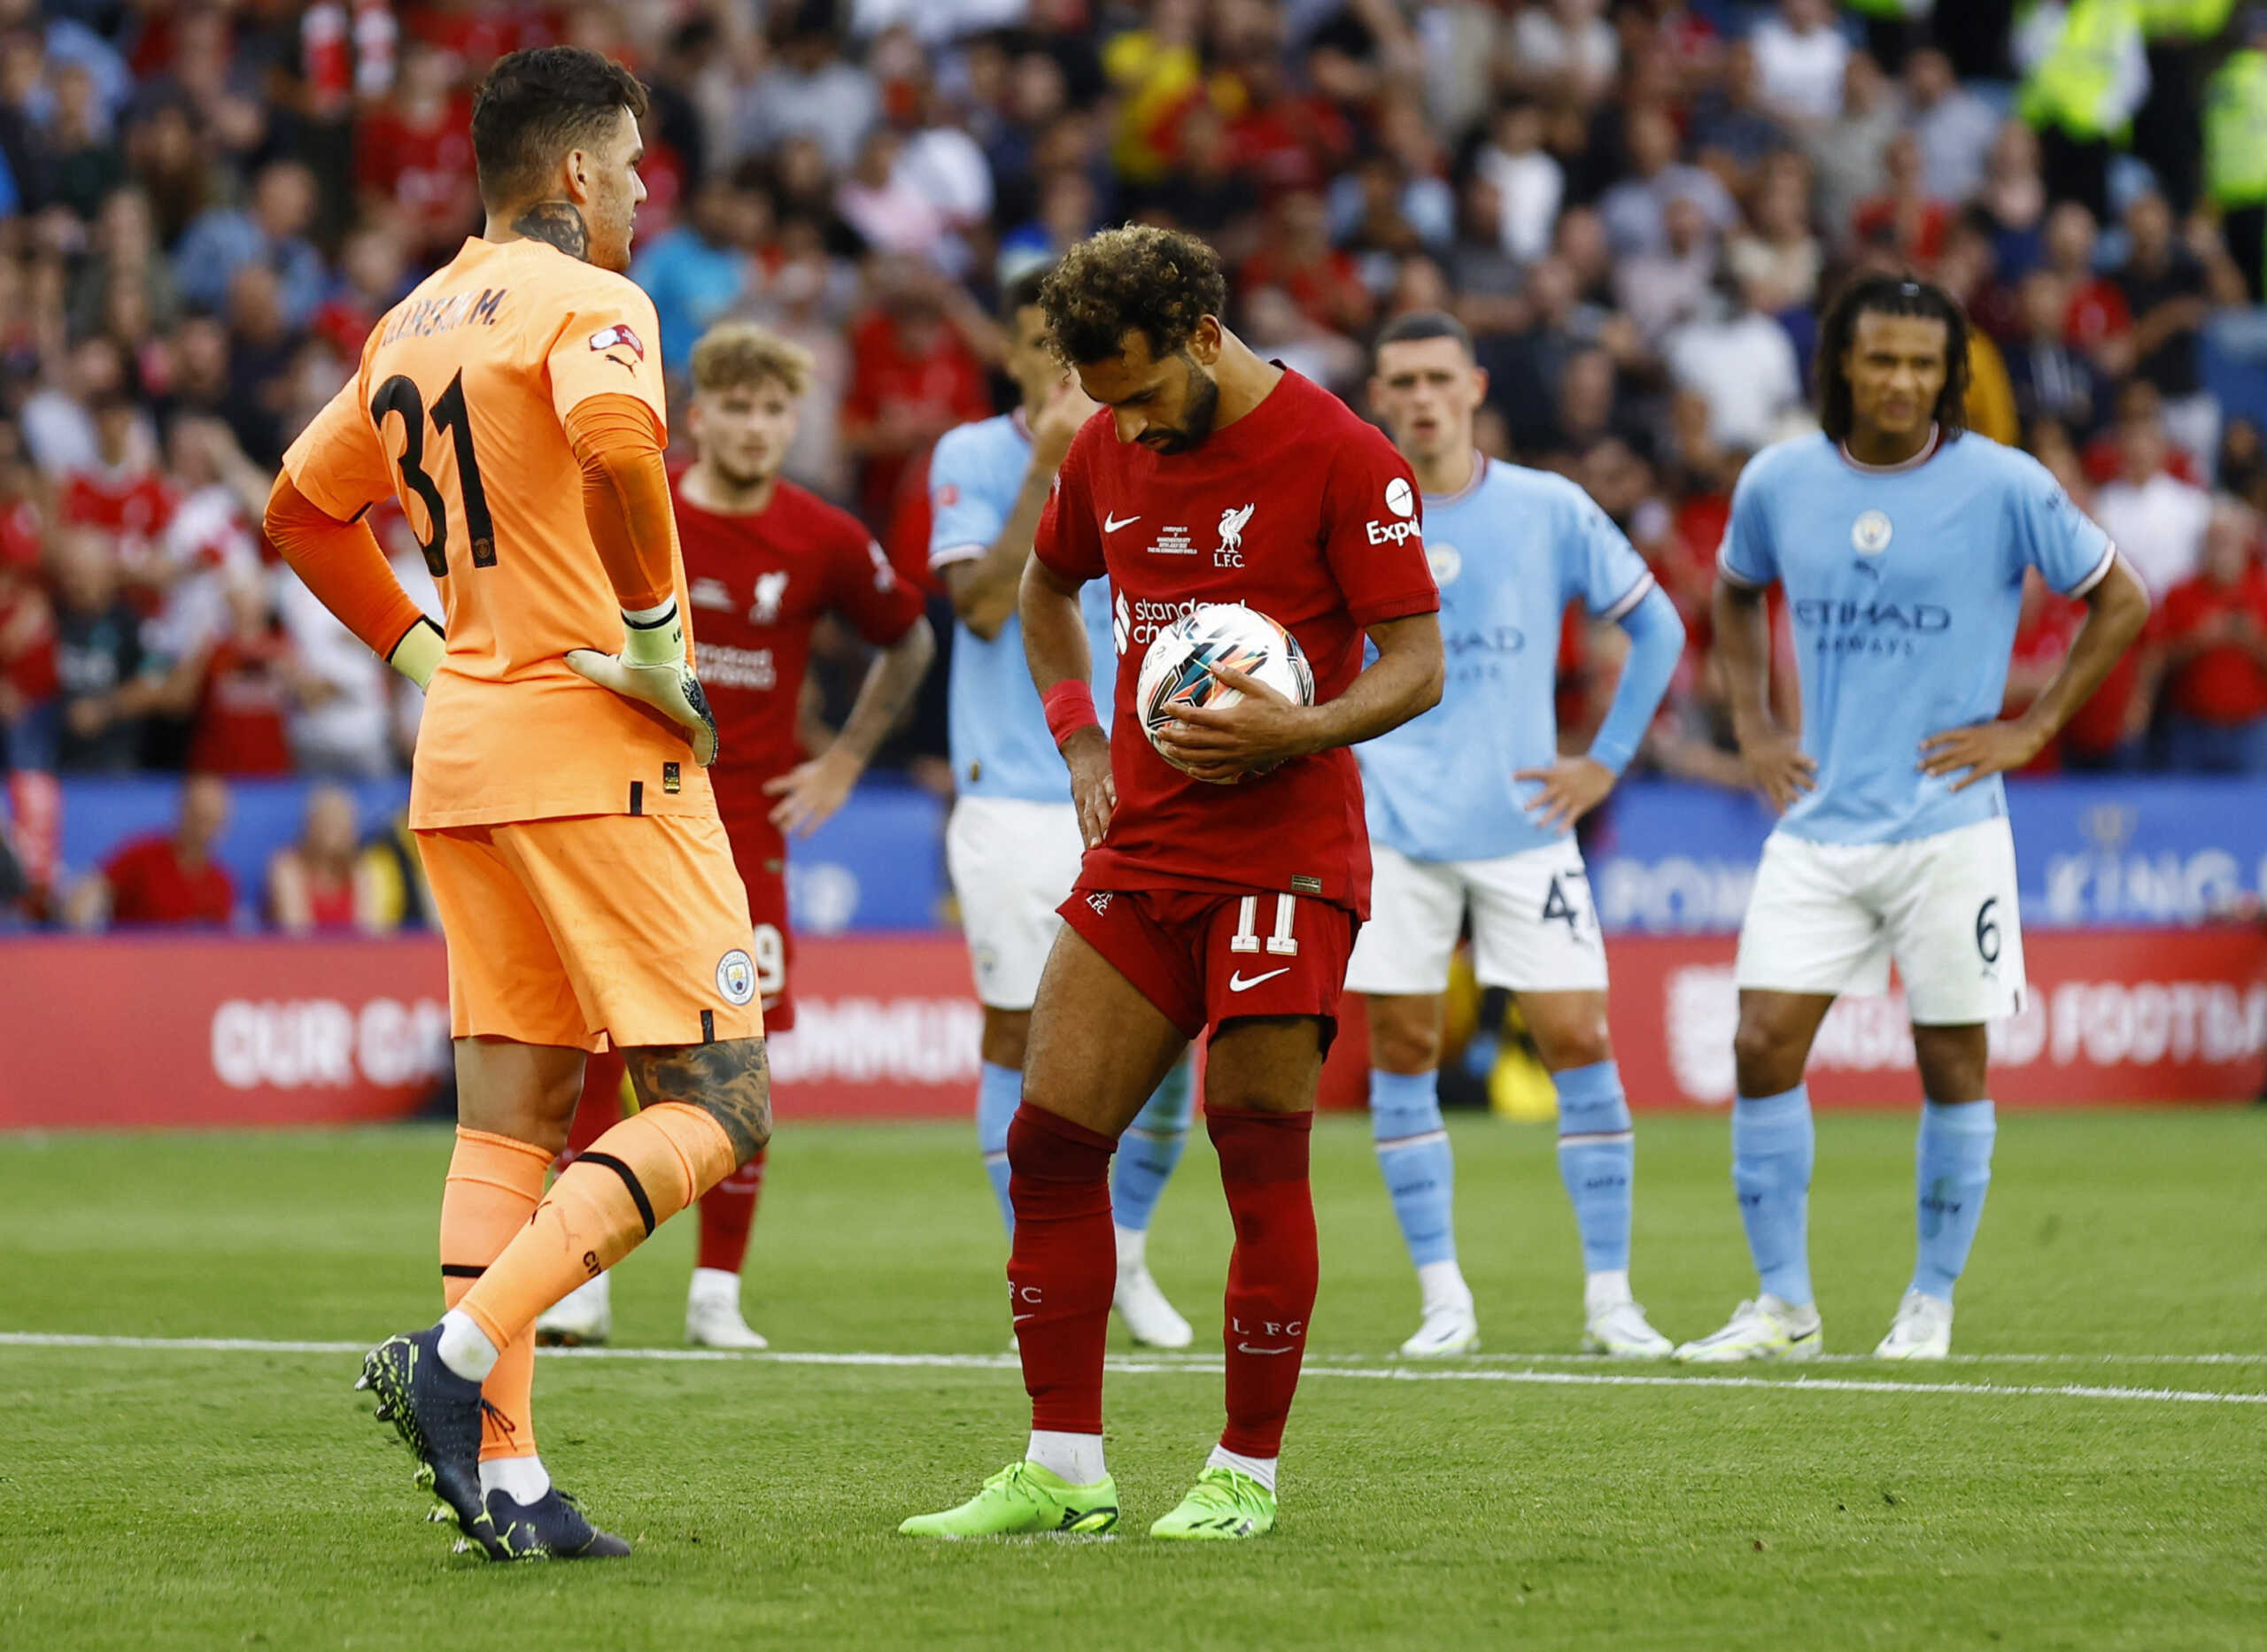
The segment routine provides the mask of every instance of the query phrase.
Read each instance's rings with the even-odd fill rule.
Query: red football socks
[[[1107,1329],[1116,1282],[1116,1252],[1109,1178],[1114,1139],[1025,1102],[1011,1120],[1007,1141],[1015,1226],[1008,1271],[1012,1314],[1035,1430],[1098,1436],[1102,1432],[1102,1390]]]
[[[1235,1232],[1225,1301],[1226,1426],[1220,1443],[1226,1451],[1263,1460],[1279,1456],[1284,1427],[1296,1389],[1318,1281],[1318,1249],[1309,1176],[1311,1113],[1285,1114],[1208,1108],[1205,1114]]]
[[[738,1274],[742,1269],[762,1185],[767,1152],[762,1151],[700,1199],[696,1267]]]
[[[625,1115],[626,1061],[620,1049],[611,1049],[587,1057],[584,1086],[576,1111],[571,1122],[566,1146],[553,1165],[554,1173],[561,1171],[607,1132],[621,1122]]]

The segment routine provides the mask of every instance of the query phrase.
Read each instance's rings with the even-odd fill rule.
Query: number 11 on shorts
[[[1265,951],[1271,955],[1292,956],[1297,954],[1298,944],[1292,932],[1296,912],[1296,897],[1288,893],[1277,894],[1273,932],[1265,940]],[[1257,929],[1257,907],[1261,898],[1254,894],[1240,898],[1237,928],[1230,940],[1230,951],[1235,954],[1261,952],[1262,943]]]

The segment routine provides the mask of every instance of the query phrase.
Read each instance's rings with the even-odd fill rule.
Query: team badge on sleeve
[[[589,347],[593,351],[605,351],[618,345],[629,349],[641,362],[645,357],[644,345],[634,331],[627,323],[618,323],[592,334],[588,340]]]

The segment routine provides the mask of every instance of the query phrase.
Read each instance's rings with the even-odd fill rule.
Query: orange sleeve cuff
[[[287,473],[280,473],[272,489],[263,523],[267,537],[294,572],[341,622],[382,659],[388,658],[411,628],[426,617],[399,584],[370,529],[362,521],[340,521],[306,497]]]
[[[674,517],[667,471],[652,410],[640,398],[615,392],[585,398],[569,412],[563,423],[582,473],[584,509],[592,541],[624,611],[649,610],[669,599],[674,590]]]

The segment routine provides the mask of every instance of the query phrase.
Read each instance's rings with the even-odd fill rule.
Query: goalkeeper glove
[[[718,730],[704,691],[687,663],[685,629],[673,597],[653,609],[623,614],[628,637],[623,653],[612,657],[591,649],[572,649],[565,654],[566,662],[582,676],[622,696],[653,707],[684,729],[697,762],[705,767],[714,762],[718,748]]]
[[[426,689],[445,654],[445,642],[441,629],[429,618],[422,617],[406,632],[387,657],[388,664],[422,690]]]

